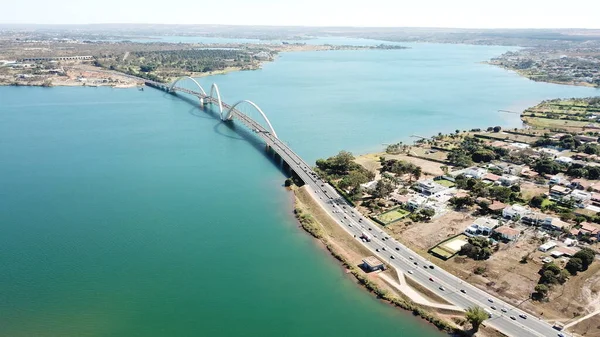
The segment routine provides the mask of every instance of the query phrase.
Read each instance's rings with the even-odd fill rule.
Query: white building
[[[555,159],[555,161],[562,164],[566,164],[568,165],[572,163],[573,161],[573,159],[569,157],[560,156]]]
[[[491,235],[493,229],[499,225],[498,221],[490,218],[478,218],[463,232],[468,236],[487,236]]]
[[[532,211],[530,211],[530,209],[524,206],[516,204],[504,208],[502,214],[504,218],[514,219],[518,217],[518,218],[522,218],[527,214]]]
[[[370,193],[374,191],[377,185],[377,181],[375,180],[368,182],[360,185],[364,192]]]
[[[579,190],[573,190],[569,196],[575,203],[578,207],[583,208],[589,203],[592,197],[591,193]]]
[[[440,185],[436,183],[432,180],[425,180],[421,181],[417,181],[414,185],[413,188],[423,194],[427,196],[435,194],[447,189],[447,187]]]
[[[546,252],[551,249],[557,246],[557,243],[553,241],[549,241],[545,243],[538,247],[538,251],[539,250],[543,252]]]
[[[486,175],[488,171],[486,169],[477,167],[472,167],[465,169],[464,174],[464,175],[468,177],[472,177],[477,179],[481,179],[484,175]]]
[[[499,180],[502,185],[506,186],[510,186],[514,185],[518,183],[520,179],[517,177],[513,175],[503,175]]]
[[[410,199],[408,200],[407,205],[410,210],[416,210],[420,208],[426,203],[427,199],[421,196],[415,195],[417,196],[414,196]]]

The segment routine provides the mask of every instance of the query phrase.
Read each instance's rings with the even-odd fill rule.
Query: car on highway
[[[369,227],[368,230],[372,230],[373,229]]]
[[[490,308],[493,310],[494,310],[498,309],[496,307],[492,305]]]
[[[511,321],[512,320],[516,320],[516,317],[514,316],[510,316]]]
[[[353,227],[352,224],[347,225],[350,227]]]
[[[395,259],[395,258],[392,254],[390,257],[391,259]]]
[[[400,250],[399,247],[396,247],[395,250],[398,251]]]
[[[415,260],[414,265],[418,265],[418,264]]]
[[[422,266],[426,269],[429,268],[425,265]]]
[[[433,278],[430,277],[429,280],[433,282],[434,281]]]
[[[415,259],[411,256],[409,256],[410,261],[411,260],[413,260]],[[415,263],[416,265],[416,262]]]
[[[557,336],[560,337],[564,337],[566,336],[562,333],[558,333]]]
[[[378,248],[376,248],[376,252],[379,252],[381,250]]]
[[[434,266],[433,265],[429,265],[430,270],[431,269],[434,269]]]
[[[411,270],[408,270],[409,275],[410,274],[411,274],[415,273]]]
[[[507,309],[505,308],[501,308],[501,310],[503,313],[507,313]]]
[[[441,286],[438,288],[442,291],[445,291],[445,288],[442,286]]]
[[[519,314],[519,318],[520,317],[523,319],[527,319],[527,315],[525,314]]]
[[[385,251],[387,249],[385,247],[381,247],[383,248],[381,249]]]
[[[466,294],[466,290],[464,289],[460,289],[460,292]]]
[[[491,303],[493,303],[494,302],[492,298],[488,298],[487,301]]]

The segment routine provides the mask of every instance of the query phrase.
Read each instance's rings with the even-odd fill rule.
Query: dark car
[[[466,294],[466,290],[462,289],[460,290],[461,292]]]
[[[434,269],[434,266],[432,265],[429,266],[430,269]]]

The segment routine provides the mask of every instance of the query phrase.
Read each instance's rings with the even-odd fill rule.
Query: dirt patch
[[[460,212],[450,211],[445,214],[435,219],[429,223],[415,223],[408,220],[404,221],[400,221],[385,227],[391,235],[402,242],[410,242],[413,247],[417,247],[419,251],[425,251],[425,252],[440,242],[448,238],[463,232],[472,222],[475,218],[466,212]]]
[[[445,166],[445,164],[409,156],[405,154],[388,154],[384,152],[369,154],[357,156],[354,161],[367,169],[378,174],[381,167],[378,159],[383,156],[387,159],[395,159],[409,162],[421,167],[423,174],[431,176],[438,176],[444,173],[440,166]],[[424,150],[420,148],[416,148],[414,149]]]
[[[535,229],[524,229],[524,234],[515,242],[507,244],[501,243],[490,259],[483,261],[477,261],[460,256],[456,256],[446,261],[435,258],[426,252],[438,243],[461,232],[475,219],[467,213],[452,211],[430,223],[413,223],[401,221],[388,227],[391,235],[421,255],[433,261],[442,268],[485,291],[544,319],[552,321],[557,320],[565,322],[600,309],[600,261],[596,262],[586,271],[570,278],[565,284],[554,286],[549,296],[550,302],[534,302],[529,298],[540,278],[539,271],[543,265],[542,259],[550,254],[537,250],[541,242],[534,238]],[[554,262],[563,267],[566,260],[558,259]],[[522,258],[527,255],[527,263],[521,263]],[[478,267],[480,274],[474,273]]]
[[[569,331],[576,333],[582,336],[591,337],[600,337],[600,315],[596,315],[585,320],[571,327]]]

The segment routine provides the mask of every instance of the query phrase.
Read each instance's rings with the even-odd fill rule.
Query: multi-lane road
[[[554,330],[551,325],[537,317],[529,316],[523,311],[467,283],[438,267],[428,260],[420,256],[405,246],[393,239],[381,229],[373,224],[370,220],[351,207],[334,188],[320,179],[307,163],[283,142],[250,117],[234,109],[233,116],[252,130],[261,138],[282,158],[308,187],[313,197],[320,205],[347,233],[355,238],[378,258],[417,282],[426,288],[459,308],[466,309],[473,306],[479,306],[487,310],[491,316],[484,323],[509,336],[517,337],[570,336],[566,333]],[[211,102],[213,98],[186,89],[185,91]],[[368,241],[360,238],[365,233],[372,238]]]
[[[381,260],[392,266],[442,298],[462,309],[474,306],[479,306],[487,310],[492,316],[483,323],[496,329],[509,336],[521,337],[538,336],[570,336],[565,332],[560,332],[552,328],[550,324],[519,309],[465,282],[433,264],[394,239],[353,208],[344,199],[334,188],[320,179],[310,166],[306,163],[283,142],[271,134],[251,119],[236,115],[242,122],[255,130],[282,158],[309,187],[315,199],[349,235],[354,237]],[[360,238],[363,233],[369,234],[371,240],[367,241]]]

